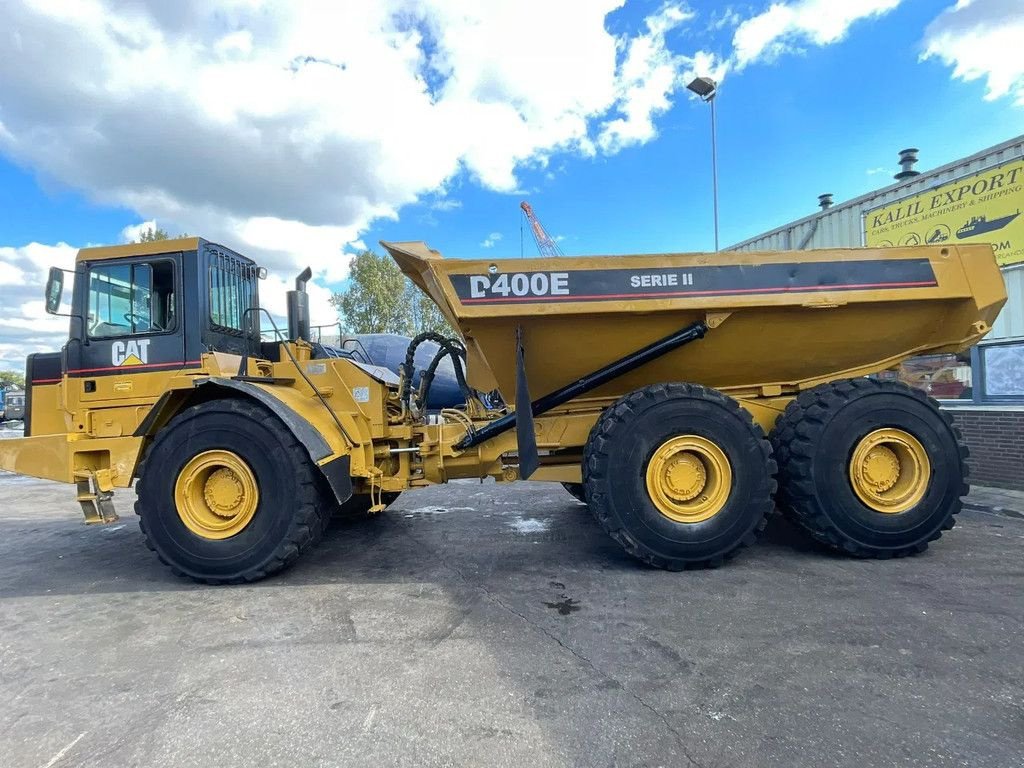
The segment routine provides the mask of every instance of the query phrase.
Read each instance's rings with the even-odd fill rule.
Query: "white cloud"
[[[578,0],[571,2],[480,3],[473,0],[384,0],[375,3],[293,2],[286,0],[180,0],[87,0],[71,3],[6,2],[0,40],[9,55],[0,58],[0,150],[41,175],[86,192],[96,202],[127,207],[171,230],[198,233],[251,254],[271,269],[290,271],[310,262],[319,276],[337,279],[344,271],[343,249],[380,217],[396,218],[402,206],[443,189],[462,170],[489,189],[516,190],[516,169],[544,161],[551,152],[590,152],[589,128],[615,101],[617,76],[616,39],[604,29],[605,16],[625,0]],[[433,210],[453,210],[458,201],[436,200]]]
[[[598,147],[605,152],[615,152],[628,146],[649,141],[657,135],[653,119],[671,107],[670,97],[698,74],[711,77],[719,82],[724,76],[729,65],[711,53],[700,51],[690,56],[678,54],[671,51],[666,40],[667,34],[694,18],[695,14],[684,6],[666,5],[657,13],[645,19],[645,33],[629,38],[620,39],[619,43],[624,53],[616,96],[616,105],[619,116],[604,122],[597,140]]]
[[[808,43],[822,47],[842,40],[853,23],[861,19],[879,16],[897,7],[901,0],[797,0],[793,2],[776,2],[763,12],[740,23],[734,32],[733,45],[736,68],[740,69],[756,61],[772,61],[783,53],[797,50],[800,44]]]
[[[711,16],[707,26],[710,31],[717,31],[729,27],[735,27],[739,25],[743,19],[740,13],[731,5],[720,10],[712,12]]]
[[[866,174],[871,176],[888,173],[889,169],[885,167],[874,167],[866,170]]]
[[[461,200],[447,198],[432,201],[429,205],[429,209],[437,211],[449,211],[459,209],[463,206]]]
[[[142,222],[124,227],[121,231],[121,237],[123,242],[128,243],[137,241],[143,233],[151,230],[155,231],[157,228],[157,222],[152,218],[151,220]]]
[[[77,248],[63,243],[53,246],[31,243],[20,248],[0,247],[0,290],[3,294],[0,309],[0,369],[24,370],[25,358],[28,353],[58,350],[67,338],[69,318],[45,314],[43,300],[43,289],[49,268],[55,266],[72,270]],[[65,300],[70,299],[70,290],[65,289]],[[70,306],[64,306],[61,311],[70,312]]]
[[[625,0],[525,0],[515,3],[481,3],[476,0],[383,0],[376,2],[261,0],[82,0],[78,2],[13,0],[5,1],[0,36],[0,151],[47,181],[79,190],[94,202],[133,210],[138,218],[120,236],[135,240],[148,224],[202,235],[252,256],[281,283],[266,282],[263,294],[279,304],[287,280],[308,264],[318,280],[336,283],[348,276],[349,254],[376,218],[397,219],[402,206],[425,199],[428,211],[451,211],[461,204],[446,193],[462,173],[489,190],[516,190],[518,169],[544,166],[553,153],[594,153],[592,134],[622,96],[619,46],[629,44],[605,30],[605,17]],[[40,274],[24,276],[8,263],[0,280],[27,281],[28,296],[41,296]],[[645,28],[655,31],[676,13],[669,7]],[[630,119],[648,120],[642,103],[630,107]],[[12,313],[5,293],[1,317]]]
[[[483,248],[491,248],[504,237],[501,232],[492,232],[479,244]]]
[[[959,0],[956,5],[946,9],[926,29],[921,59],[936,58],[953,68],[953,77],[969,82],[982,78],[986,80],[986,99],[992,100],[1009,95],[1017,106],[1024,106],[1024,57],[1020,50],[1024,35],[1024,5],[1018,0]]]

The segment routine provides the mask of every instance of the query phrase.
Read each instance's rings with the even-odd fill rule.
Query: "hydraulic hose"
[[[451,357],[456,373],[456,377],[460,385],[460,390],[467,401],[472,394],[463,377],[459,375],[463,373],[463,367],[467,353],[461,343],[454,339],[448,339],[455,348],[454,353],[451,348],[443,347],[438,350],[425,372],[421,375],[416,401],[417,409],[422,409],[427,401],[430,388],[435,377],[437,368],[445,357]]]
[[[419,334],[413,338],[407,349],[405,360],[401,366],[402,377],[402,388],[400,392],[400,399],[406,408],[410,408],[412,379],[415,373],[414,359],[417,348],[425,341],[431,341],[438,344],[443,350],[452,356],[456,377],[460,390],[468,397],[469,389],[461,363],[460,349],[464,355],[464,350],[460,341],[446,338],[438,333],[428,331]]]

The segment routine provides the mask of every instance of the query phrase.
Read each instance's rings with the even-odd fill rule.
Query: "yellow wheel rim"
[[[210,450],[196,455],[183,468],[177,478],[174,491],[176,508],[181,521],[190,531],[203,538],[216,540],[225,539],[240,533],[252,520],[259,502],[259,492],[254,474],[246,462],[233,452],[225,450]]]
[[[660,513],[676,522],[695,523],[709,519],[723,509],[733,486],[731,466],[724,452],[712,441],[698,435],[681,435],[669,439],[654,452],[647,466],[646,483],[649,496]]]
[[[872,432],[863,438],[855,447],[849,463],[849,473],[852,487],[861,501],[875,511],[887,514],[897,514],[907,511],[921,501],[927,489],[931,476],[930,460],[922,444],[912,435],[904,430],[893,428],[884,428]]]

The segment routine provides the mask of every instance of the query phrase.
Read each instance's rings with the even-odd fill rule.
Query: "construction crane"
[[[528,202],[524,201],[520,205],[528,221],[539,252],[541,256],[546,257],[564,256],[564,254],[558,246],[554,239],[549,235],[534,213],[532,208]]]

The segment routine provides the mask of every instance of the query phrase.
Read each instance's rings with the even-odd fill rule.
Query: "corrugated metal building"
[[[990,335],[967,356],[934,356],[911,362],[899,377],[928,391],[952,411],[972,450],[972,479],[976,482],[1024,490],[1024,258],[1017,249],[1012,263],[1002,268],[1009,298]],[[821,211],[736,244],[725,250],[781,250],[836,247],[857,247],[867,244],[868,214],[891,205],[1024,158],[1024,134],[963,159],[923,173],[912,170],[918,150],[905,150],[899,154],[902,168],[895,183],[840,204],[831,204],[831,195],[820,195]],[[1014,189],[1000,189],[1000,198],[1006,202],[1009,221],[1024,210],[1024,174],[1013,175]],[[944,235],[934,228],[934,238],[926,233],[927,242],[941,242],[953,236],[947,227]],[[957,239],[974,220],[965,212],[969,219],[957,232]]]

